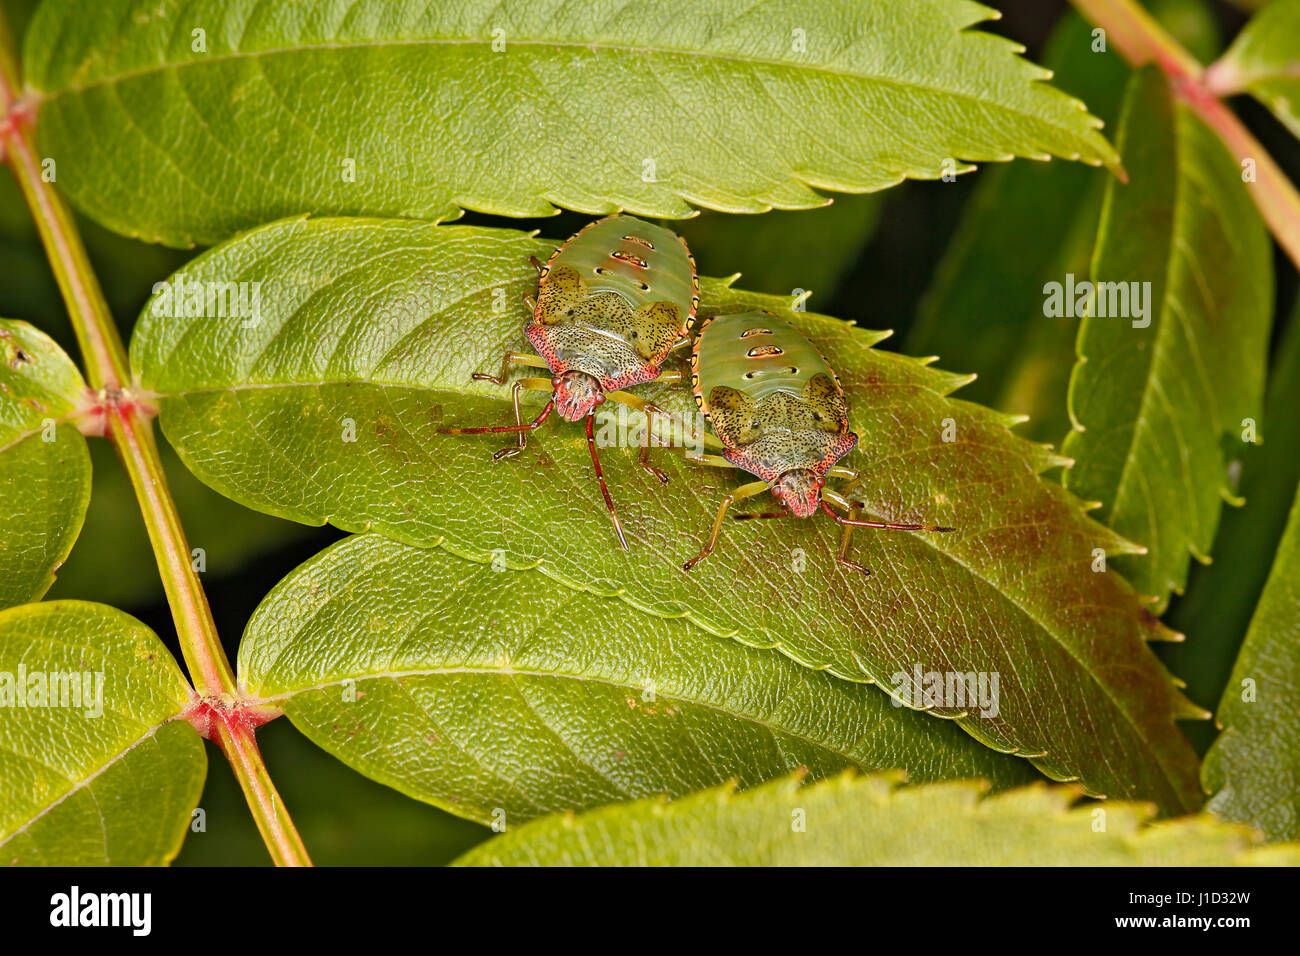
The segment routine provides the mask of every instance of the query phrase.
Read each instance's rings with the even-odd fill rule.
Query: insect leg
[[[626,391],[617,390],[605,393],[606,398],[615,401],[642,412],[646,417],[645,439],[640,449],[638,462],[643,469],[657,478],[663,484],[668,484],[668,478],[660,469],[652,465],[649,460],[649,453],[652,442],[655,416],[668,414],[654,404]]]
[[[759,480],[742,486],[725,496],[715,519],[708,542],[697,555],[686,562],[683,566],[683,571],[690,571],[695,565],[713,552],[728,510],[735,501],[748,497],[759,494],[768,489],[769,485],[767,481]]]
[[[678,420],[676,416],[637,396],[622,390],[617,390],[604,393],[606,398],[629,406],[647,413],[648,426],[653,426],[651,415],[662,416],[675,424]],[[705,444],[720,450],[725,448],[720,440],[706,429],[693,434],[692,437],[697,437]],[[655,382],[680,380],[680,374],[675,372],[662,374]],[[683,436],[687,435],[687,425],[683,422],[681,426]],[[734,467],[727,462],[725,467]],[[667,378],[670,374],[676,378]]]
[[[612,519],[617,537],[623,550],[629,551],[612,499],[605,482],[598,457],[593,431],[594,413],[588,413],[586,420],[586,432],[588,445],[594,468],[602,494]]]
[[[908,523],[900,523],[857,520],[851,517],[847,518],[832,510],[827,503],[827,500],[852,513],[855,511],[853,504],[841,495],[828,489],[822,489],[822,509],[837,522],[846,527],[864,527],[880,529],[937,532],[954,532],[956,528]]]
[[[720,455],[704,454],[697,456],[693,456],[686,454],[687,460],[696,463],[714,467],[735,468],[733,464]]]
[[[525,451],[528,431],[524,427],[519,404],[519,392],[524,387],[522,383],[517,381],[512,385],[511,394],[513,408],[517,427],[517,444],[513,446],[507,446],[496,451],[492,457],[494,462],[505,458],[515,456]]]
[[[783,518],[789,516],[790,512],[786,510],[771,512],[749,513],[731,514],[732,520],[757,520]]]
[[[669,414],[654,404],[632,393],[622,390],[614,390],[603,393],[607,399],[623,404],[640,411],[648,415],[661,415],[665,416]]]
[[[643,469],[657,478],[663,484],[668,484],[668,478],[663,471],[650,463],[649,458],[649,453],[651,445],[652,431],[648,417],[644,443],[641,446],[638,456],[638,463]]]
[[[503,356],[500,373],[496,376],[486,373],[478,372],[472,373],[472,379],[478,381],[489,381],[497,385],[504,385],[512,365],[519,365],[537,368],[549,368],[545,360],[536,355],[506,351]]]
[[[553,392],[553,387],[552,382],[549,378],[535,377],[525,377],[517,380],[517,383],[525,390],[548,392]]]
[[[525,447],[525,436],[527,432],[537,429],[548,417],[554,406],[554,399],[548,400],[538,416],[526,425],[522,420],[518,402],[519,390],[526,388],[535,389],[538,385],[529,383],[545,382],[545,386],[549,390],[549,382],[541,379],[524,379],[512,384],[512,402],[516,419],[516,425],[464,427],[439,429],[441,434],[489,434],[518,433],[519,437],[518,447],[510,446],[493,454],[493,460],[517,454]]]
[[[837,561],[849,568],[861,572],[868,577],[872,572],[864,566],[851,561],[847,557],[854,525],[846,523],[842,527],[841,537],[836,556]],[[857,503],[850,503],[849,512],[849,520],[855,520],[857,512]]]

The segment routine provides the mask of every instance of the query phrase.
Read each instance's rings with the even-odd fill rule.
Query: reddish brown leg
[[[544,267],[542,263],[538,260],[536,256],[530,256],[529,260],[537,272],[539,276],[543,273]]]
[[[526,446],[526,434],[540,427],[548,417],[554,406],[554,399],[549,400],[535,419],[528,423],[522,421],[518,400],[518,394],[524,383],[516,382],[512,387],[512,398],[516,421],[516,425],[449,428],[439,429],[440,433],[460,435],[517,433],[518,437],[518,446],[508,446],[494,453],[493,461],[519,454]]]
[[[941,532],[953,532],[953,528],[939,526],[858,520],[855,516],[861,502],[851,502],[836,493],[824,491],[821,508],[838,523],[842,526],[843,530],[839,547],[837,551],[837,560],[847,566],[868,575],[870,571],[861,565],[848,560],[847,556],[852,529],[858,527],[892,530]],[[830,499],[840,506],[848,509],[849,517],[841,516],[829,506],[826,499]]]
[[[586,433],[589,449],[595,472],[601,491],[610,514],[619,543],[624,551],[629,551],[611,496],[606,485],[596,448],[593,430],[594,413],[588,413],[586,420]]]
[[[650,463],[649,454],[653,437],[654,415],[661,415],[667,417],[667,413],[654,404],[626,391],[617,390],[605,393],[605,398],[622,404],[641,412],[646,416],[645,437],[638,455],[638,464],[646,471],[658,479],[661,484],[667,484],[669,480],[662,470]]]
[[[842,516],[831,509],[824,499],[821,504],[822,509],[838,523],[847,527],[862,527],[879,529],[913,531],[942,532],[954,532],[956,528],[916,524],[870,521],[858,520]],[[835,496],[836,503],[851,509],[850,503],[845,500]],[[832,497],[828,494],[823,492],[825,497]]]
[[[789,516],[790,513],[786,510],[781,511],[754,513],[731,514],[731,518],[738,521],[743,520],[758,520],[782,518]]]
[[[638,464],[646,471],[658,479],[660,483],[665,485],[669,483],[669,479],[663,471],[651,463],[649,459],[650,446],[650,432],[647,430],[646,440],[640,449],[638,457]]]
[[[519,394],[523,386],[521,382],[514,382],[511,391],[512,404],[517,426],[520,428],[517,434],[517,444],[513,446],[507,446],[496,451],[492,457],[494,462],[504,458],[516,456],[524,451],[526,447],[528,430],[524,430],[522,417],[519,402]]]
[[[851,569],[858,571],[866,576],[871,576],[871,571],[864,566],[848,559],[848,553],[854,524],[844,523],[842,527],[841,538],[836,554],[836,558],[839,563]],[[851,505],[849,513],[849,520],[855,520],[857,503]],[[839,520],[839,516],[832,512],[831,513]]]

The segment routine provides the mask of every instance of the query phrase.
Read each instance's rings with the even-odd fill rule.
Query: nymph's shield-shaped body
[[[499,375],[476,371],[473,380],[505,385],[512,366],[549,369],[550,378],[528,377],[514,380],[510,388],[516,424],[442,429],[449,434],[517,434],[517,445],[497,450],[492,460],[515,456],[524,451],[528,433],[542,426],[553,409],[568,422],[586,419],[586,432],[593,468],[621,547],[628,548],[600,465],[593,428],[595,408],[609,399],[647,414],[647,425],[639,463],[664,484],[668,477],[648,462],[651,434],[650,417],[660,410],[625,389],[661,378],[661,366],[674,346],[685,343],[698,306],[698,283],[693,260],[684,241],[671,231],[629,216],[614,215],[586,226],[556,250],[544,267],[533,258],[539,274],[538,300],[523,296],[533,312],[525,324],[525,335],[538,355],[506,351]],[[519,404],[520,390],[551,392],[551,398],[531,422],[524,423]],[[678,380],[681,375],[674,370],[662,380]]]
[[[949,532],[954,529],[934,525],[857,519],[858,503],[825,486],[827,477],[858,481],[857,472],[836,463],[857,445],[857,435],[849,430],[847,401],[836,374],[815,347],[790,325],[769,312],[751,311],[716,315],[702,324],[692,352],[692,382],[697,405],[711,423],[723,447],[722,454],[699,457],[704,464],[737,467],[759,478],[725,495],[705,546],[682,567],[687,572],[713,552],[729,508],[737,501],[769,490],[783,503],[782,512],[736,515],[741,518],[809,517],[820,508],[843,528],[836,556],[839,563],[869,575],[866,568],[847,559],[851,530],[858,527],[913,531]],[[846,517],[831,508],[831,504],[849,513]]]
[[[698,306],[698,283],[694,263],[684,241],[672,231],[632,217],[616,215],[591,223],[558,249],[542,269],[536,308],[524,334],[560,382],[555,392],[557,412],[568,421],[586,416],[599,393],[623,389],[656,379],[671,348],[688,334]]]
[[[768,312],[753,311],[718,315],[707,320],[701,328],[692,352],[692,382],[697,403],[725,446],[722,455],[730,463],[780,487],[780,497],[797,517],[806,517],[818,509],[820,488],[829,469],[857,445],[857,436],[849,430],[847,404],[837,376],[814,346],[790,325]]]

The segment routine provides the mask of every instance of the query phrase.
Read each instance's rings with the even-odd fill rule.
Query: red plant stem
[[[1177,97],[1215,133],[1240,163],[1250,160],[1255,166],[1255,181],[1249,184],[1249,191],[1273,236],[1300,270],[1300,194],[1260,143],[1205,82],[1205,69],[1158,22],[1132,0],[1072,0],[1075,7],[1095,25],[1104,29],[1108,38],[1132,66],[1140,67],[1153,62],[1166,74]]]
[[[254,739],[254,726],[268,715],[247,713],[215,625],[207,599],[191,562],[191,552],[168,488],[152,428],[152,410],[135,398],[125,351],[70,211],[64,199],[42,177],[33,134],[35,111],[18,96],[20,81],[7,23],[0,14],[0,152],[15,176],[33,217],[64,300],[86,364],[87,378],[96,392],[86,404],[102,417],[104,434],[112,440],[133,487],[142,512],[189,674],[205,707],[215,704],[224,716],[199,729],[225,752],[274,861],[281,865],[311,865],[304,846],[271,781]]]
[[[1187,51],[1144,9],[1130,0],[1072,0],[1075,7],[1091,22],[1105,30],[1107,43],[1114,45],[1132,66],[1142,66],[1154,61],[1169,76],[1199,76],[1203,69],[1198,61]]]

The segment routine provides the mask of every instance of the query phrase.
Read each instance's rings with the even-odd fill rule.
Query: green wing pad
[[[848,426],[847,405],[838,383],[828,374],[820,372],[812,377],[804,387],[804,398],[811,416],[811,426],[821,431],[839,433],[847,430]]]
[[[708,403],[711,420],[721,439],[728,447],[744,447],[764,435],[779,431],[793,432],[810,431],[838,434],[848,430],[847,409],[842,394],[828,375],[819,372],[805,384],[800,397],[786,392],[773,392],[756,401],[751,395],[729,386],[715,386],[709,394]]]
[[[648,360],[655,359],[654,365],[660,364],[668,352],[679,339],[682,326],[682,316],[677,306],[671,302],[661,301],[642,304],[631,316],[631,326],[627,333],[632,340],[638,353]]]
[[[622,296],[612,291],[593,291],[577,271],[570,266],[559,266],[550,273],[541,288],[535,320],[546,326],[572,325],[581,328],[608,332],[626,342],[644,362],[658,366],[680,336],[682,317],[677,305],[667,301],[645,302],[633,310]]]
[[[740,447],[749,444],[758,437],[762,429],[762,423],[758,417],[758,408],[755,402],[749,395],[729,386],[715,386],[708,396],[708,415],[719,437],[727,447]]]
[[[541,286],[534,320],[544,325],[557,325],[572,322],[571,311],[586,294],[586,287],[581,277],[574,268],[567,266],[559,266],[548,272]]]

